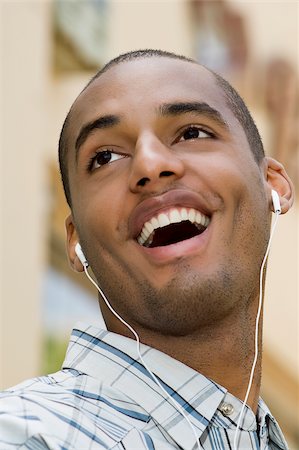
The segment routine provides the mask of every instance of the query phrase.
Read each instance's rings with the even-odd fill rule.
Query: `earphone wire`
[[[237,424],[234,438],[233,449],[237,450],[237,443],[242,421],[246,406],[252,386],[254,374],[259,354],[259,323],[262,309],[263,299],[263,284],[264,268],[268,257],[277,223],[280,210],[275,210],[275,219],[271,231],[265,254],[261,265],[259,281],[259,300],[255,326],[255,351],[246,394],[242,406]],[[109,301],[102,290],[93,279],[88,272],[88,263],[86,260],[82,262],[84,271],[87,277],[100,293],[107,306],[116,318],[122,322],[131,332],[134,336],[136,341],[136,348],[138,356],[143,365],[155,382],[165,394],[173,405],[182,415],[190,426],[195,437],[198,449],[203,449],[197,436],[195,428],[187,416],[185,412],[175,399],[173,399],[163,387],[155,375],[144,361],[140,351],[140,339],[138,334],[131,325],[128,324],[113,308],[110,304]]]
[[[259,301],[255,327],[255,352],[248,385],[245,397],[242,406],[235,433],[233,449],[237,450],[237,441],[241,426],[241,422],[245,411],[245,409],[251,389],[255,370],[258,358],[259,350],[259,345],[258,341],[259,337],[259,323],[262,309],[263,299],[263,285],[264,267],[266,263],[269,253],[272,241],[273,236],[275,231],[278,219],[280,212],[276,210],[275,217],[267,247],[261,267],[260,273],[259,290]]]
[[[198,450],[203,450],[196,432],[195,428],[187,416],[185,412],[179,403],[169,395],[169,394],[164,388],[159,381],[156,376],[151,370],[146,363],[143,358],[140,351],[140,339],[138,334],[131,325],[130,325],[114,310],[106,296],[102,290],[93,279],[90,275],[88,271],[88,263],[84,262],[83,266],[85,274],[90,281],[96,288],[99,292],[105,302],[107,306],[115,317],[119,320],[131,331],[135,338],[136,342],[136,347],[138,356],[146,370],[147,370],[155,382],[165,394],[175,408],[180,412],[191,428],[196,440]]]

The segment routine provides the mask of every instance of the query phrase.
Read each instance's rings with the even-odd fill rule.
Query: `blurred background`
[[[248,104],[263,137],[266,153],[282,161],[294,182],[298,186],[298,129],[299,3],[295,1],[203,1],[198,0],[138,1],[89,0],[81,1],[2,1],[0,5],[1,57],[1,152],[0,167],[1,193],[0,276],[1,286],[0,309],[0,387],[5,388],[33,376],[60,369],[71,328],[78,320],[97,323],[101,321],[95,293],[83,276],[72,272],[66,259],[64,221],[68,213],[60,182],[57,161],[57,145],[61,126],[72,102],[90,78],[105,62],[123,52],[141,48],[159,48],[193,57],[223,75],[237,88]],[[299,421],[298,270],[298,202],[290,213],[280,218],[270,257],[266,288],[263,371],[263,396],[283,428],[291,448],[299,450]]]

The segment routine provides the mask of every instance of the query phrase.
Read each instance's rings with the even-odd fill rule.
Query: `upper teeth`
[[[166,226],[172,223],[179,223],[188,220],[192,223],[202,226],[206,228],[210,221],[209,217],[198,211],[193,208],[186,208],[173,208],[166,212],[161,213],[153,217],[148,221],[144,223],[142,230],[137,239],[139,244],[142,245],[151,238],[152,238],[155,230]]]

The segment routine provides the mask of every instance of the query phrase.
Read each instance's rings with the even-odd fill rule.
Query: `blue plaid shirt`
[[[111,449],[116,450],[159,450],[176,449],[193,450],[197,449],[196,439],[189,424],[179,411],[175,408],[138,359],[134,340],[91,326],[80,324],[73,330],[62,370],[54,374],[29,380],[0,394],[0,450],[18,449],[85,450]],[[146,362],[169,394],[183,407],[194,427],[204,450],[231,450],[242,403],[223,388],[180,362],[159,351],[141,344],[141,352]],[[256,416],[248,407],[241,428],[239,450],[286,450],[288,447],[277,423],[264,402],[260,400]]]

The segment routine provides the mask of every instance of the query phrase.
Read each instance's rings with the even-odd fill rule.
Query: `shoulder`
[[[13,387],[0,392],[0,408],[2,421],[6,414],[13,414],[17,417],[26,419],[28,421],[36,421],[51,412],[55,404],[59,403],[62,398],[66,398],[68,392],[71,399],[71,391],[67,388],[72,386],[76,377],[80,375],[79,373],[62,371],[47,376],[39,377],[27,380]]]
[[[58,446],[59,439],[55,439],[55,432],[50,439],[48,430],[57,428],[58,424],[56,402],[63,391],[59,382],[67,375],[57,371],[57,374],[50,375],[45,377],[35,378],[26,381],[4,391],[0,393],[0,449],[6,449],[21,448],[26,442],[26,448],[50,448],[57,449],[61,447]]]
[[[115,448],[120,441],[127,435],[141,418],[144,424],[149,418],[136,408],[123,407],[128,402],[122,403],[125,399],[123,394],[101,384],[96,380],[74,370],[64,370],[48,376],[28,380],[12,388],[0,393],[0,448],[7,450],[18,448],[22,449],[23,444],[25,449],[46,448],[56,449],[67,448],[71,450],[81,448],[89,448],[92,442],[92,447],[100,450]]]

